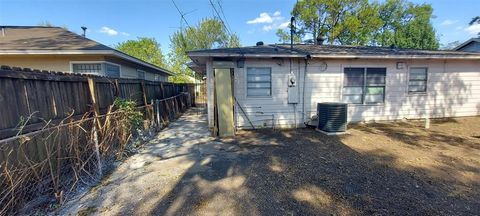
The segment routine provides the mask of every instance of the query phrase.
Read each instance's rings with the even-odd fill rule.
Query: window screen
[[[365,69],[363,68],[345,68],[344,73],[344,79],[343,100],[344,102],[349,103],[359,104],[363,103],[364,78],[364,73]]]
[[[106,71],[105,75],[109,77],[120,77],[120,67],[116,65],[110,64],[105,64],[106,66]]]
[[[344,68],[343,98],[343,102],[347,103],[358,104],[362,104],[364,103],[369,104],[376,103],[380,103],[384,102],[385,90],[386,68]]]
[[[411,68],[409,74],[408,92],[426,92],[427,84],[427,68]]]
[[[96,74],[101,74],[102,72],[102,64],[100,63],[89,63],[85,64],[81,63],[74,63],[76,64],[72,64],[73,72],[76,73]]]
[[[271,96],[271,68],[247,68],[247,96]]]
[[[367,68],[366,71],[366,84],[365,97],[364,102],[367,103],[383,103],[384,101],[385,89],[385,85],[386,69],[384,68]]]
[[[145,72],[140,70],[137,71],[138,75],[138,79],[145,79]]]

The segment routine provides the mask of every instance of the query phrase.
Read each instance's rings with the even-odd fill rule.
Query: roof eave
[[[281,57],[298,57],[302,58],[306,56],[307,55],[301,54],[247,54],[229,53],[188,53],[186,54],[190,57],[236,57],[240,58],[245,57],[262,58]]]
[[[466,56],[437,55],[330,55],[324,55],[314,54],[310,56],[313,58],[332,59],[467,59],[471,60],[480,59],[480,55]],[[236,57],[263,58],[284,57],[289,58],[298,57],[303,58],[307,55],[297,54],[249,54],[227,53],[188,53],[188,57]]]

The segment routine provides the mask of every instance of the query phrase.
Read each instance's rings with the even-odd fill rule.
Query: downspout
[[[306,79],[308,63],[308,59],[312,58],[311,57],[310,54],[307,54],[304,59],[305,60],[305,64],[303,80],[302,98],[302,120],[304,124],[306,124],[305,117],[306,113],[305,115],[305,95],[306,83]]]

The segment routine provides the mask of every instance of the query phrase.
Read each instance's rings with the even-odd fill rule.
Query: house
[[[453,49],[457,51],[474,52],[480,52],[480,37],[478,38],[472,38],[466,41],[455,48]]]
[[[221,135],[233,135],[235,128],[284,127],[302,127],[316,112],[316,105],[320,102],[348,102],[348,122],[368,121],[468,116],[480,115],[480,54],[466,52],[399,49],[392,47],[367,47],[324,45],[294,45],[292,49],[287,45],[263,45],[259,42],[257,46],[190,51],[187,54],[197,66],[190,68],[205,72],[207,79],[208,111],[208,121],[211,128],[218,129]]]
[[[154,81],[166,81],[173,73],[165,69],[156,66],[109,47],[92,40],[59,27],[17,26],[0,26],[0,65],[7,65],[13,67],[17,67],[67,72],[93,74],[114,77],[142,79]]]

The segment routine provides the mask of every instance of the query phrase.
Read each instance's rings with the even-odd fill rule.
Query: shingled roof
[[[109,47],[59,27],[49,27],[27,26],[0,26],[2,30],[0,33],[0,50],[114,50]]]
[[[101,55],[114,56],[152,69],[159,73],[165,73],[172,76],[174,73],[144,61],[90,39],[79,35],[66,29],[59,27],[24,26],[0,26],[0,55],[26,55],[30,54],[37,55],[47,55],[52,54],[56,55],[60,54],[75,55],[81,55],[85,54],[90,55]]]
[[[429,50],[402,49],[391,47],[357,46],[333,45],[295,44],[293,49],[291,50],[289,45],[282,44],[280,45],[275,45],[255,46],[236,48],[226,48],[191,51],[187,53],[190,57],[246,57],[304,57],[306,56],[324,58],[451,58],[480,59],[480,53],[453,51]]]

